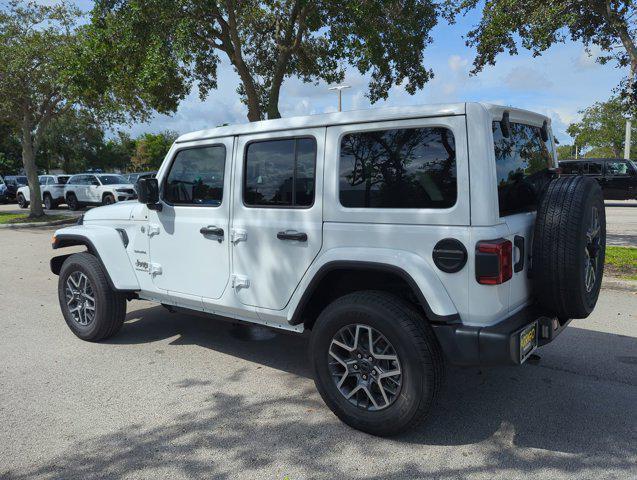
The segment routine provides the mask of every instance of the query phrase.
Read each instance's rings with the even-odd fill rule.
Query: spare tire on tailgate
[[[601,285],[604,265],[606,238],[605,208],[601,188],[595,180],[581,176],[554,178],[546,187],[539,202],[533,240],[532,263],[533,289],[538,303],[552,313],[562,318],[585,318],[591,313],[597,301]]]

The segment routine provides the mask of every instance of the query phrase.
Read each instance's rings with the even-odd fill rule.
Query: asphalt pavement
[[[118,336],[104,343],[87,343],[75,338],[67,327],[59,310],[55,276],[48,272],[51,230],[0,230],[0,479],[146,479],[150,478],[279,479],[341,478],[364,479],[434,478],[439,479],[637,479],[637,294],[604,289],[597,308],[589,319],[576,321],[555,341],[539,351],[539,362],[518,367],[485,369],[448,369],[446,383],[428,422],[412,432],[390,439],[376,438],[344,426],[323,404],[313,385],[307,360],[307,337],[269,331],[188,315],[172,314],[147,302],[131,302],[126,323]]]

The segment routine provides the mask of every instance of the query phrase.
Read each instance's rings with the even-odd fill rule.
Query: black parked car
[[[563,175],[583,175],[594,178],[599,182],[602,188],[605,199],[620,200],[637,199],[637,165],[634,161],[614,158],[604,159],[587,158],[579,160],[567,160],[559,162],[560,167]]]
[[[25,176],[5,176],[0,184],[0,201],[5,202],[15,202],[17,189],[28,184],[27,177]],[[3,182],[4,188],[2,185]]]

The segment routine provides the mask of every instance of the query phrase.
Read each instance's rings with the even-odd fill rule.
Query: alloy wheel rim
[[[333,337],[329,348],[328,365],[331,376],[337,389],[349,403],[364,410],[373,411],[385,409],[395,402],[400,393],[402,382],[402,372],[400,360],[393,346],[383,334],[369,325],[359,324],[353,324],[341,328]]]
[[[592,207],[591,212],[591,217],[589,227],[586,232],[586,242],[585,249],[584,282],[587,294],[591,292],[597,282],[599,265],[599,258],[601,247],[601,225],[599,217],[599,211],[597,207]]]
[[[96,305],[93,286],[88,278],[83,272],[75,271],[69,275],[66,281],[65,294],[68,309],[74,321],[82,326],[87,326],[92,323],[95,317]]]

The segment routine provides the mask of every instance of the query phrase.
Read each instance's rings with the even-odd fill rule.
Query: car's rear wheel
[[[110,205],[115,203],[115,197],[111,194],[105,194],[103,198],[102,204],[105,205]]]
[[[426,417],[440,388],[444,375],[444,360],[435,336],[423,317],[409,304],[396,296],[383,292],[365,291],[352,293],[336,300],[321,313],[314,326],[311,339],[311,359],[316,387],[326,404],[341,420],[354,428],[376,435],[384,436],[397,434],[418,424]]]
[[[81,206],[75,194],[73,193],[69,193],[66,197],[66,202],[70,210],[75,211],[80,210]]]
[[[17,200],[17,202],[20,208],[24,209],[28,208],[29,204],[28,202],[22,193],[18,193],[16,198]]]
[[[57,206],[56,202],[54,202],[50,194],[45,194],[44,197],[44,203],[45,209],[50,210],[55,209]]]
[[[110,337],[119,331],[124,321],[126,312],[126,298],[122,293],[115,291],[110,287],[106,274],[97,258],[89,253],[78,253],[70,256],[64,263],[60,272],[58,284],[58,293],[60,305],[67,324],[73,333],[81,339],[89,341],[99,341]]]

